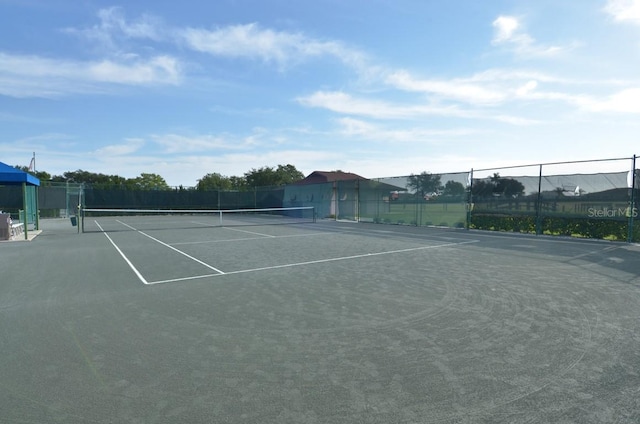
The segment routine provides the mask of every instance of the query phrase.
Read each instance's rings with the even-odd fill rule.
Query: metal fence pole
[[[628,230],[628,235],[627,242],[633,242],[633,234],[634,216],[637,212],[635,205],[636,178],[636,155],[633,155],[632,159],[631,176],[631,185],[629,213]]]
[[[541,215],[541,211],[542,207],[541,202],[542,198],[541,193],[541,189],[542,171],[543,165],[540,163],[539,168],[538,188],[537,199],[536,212],[535,219],[536,235],[542,234]]]
[[[469,174],[468,183],[468,193],[466,209],[467,209],[467,222],[466,229],[469,230],[471,226],[471,217],[473,206],[473,196],[472,192],[473,188],[473,169],[472,167]]]
[[[28,214],[27,191],[27,187],[25,182],[22,183],[23,211],[22,216],[19,215],[19,220],[23,223],[24,233],[24,239],[27,240],[28,238]]]

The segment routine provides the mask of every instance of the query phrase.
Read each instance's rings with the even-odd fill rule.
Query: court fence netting
[[[358,178],[328,180],[324,182],[301,182],[280,186],[253,187],[242,190],[200,190],[194,187],[153,190],[132,189],[120,186],[43,182],[38,191],[38,208],[42,217],[75,217],[82,208],[87,214],[92,209],[187,210],[186,214],[197,214],[191,210],[214,211],[252,209],[314,207],[315,218],[398,225],[447,227],[592,238],[634,242],[640,242],[639,202],[640,196],[640,176],[635,155],[631,157],[496,167],[474,168],[460,172],[430,173],[426,164],[425,171],[418,174],[377,178]],[[8,186],[0,187],[0,209],[18,214],[20,206],[20,192]]]

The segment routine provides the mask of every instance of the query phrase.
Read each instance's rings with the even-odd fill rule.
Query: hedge
[[[488,214],[471,214],[470,228],[486,230],[540,234],[558,235],[622,241],[627,241],[628,233],[628,219],[605,219],[574,217],[552,217],[546,216],[541,218],[539,228],[537,228],[535,215],[522,215]],[[633,228],[633,241],[640,241],[640,221],[635,221]]]

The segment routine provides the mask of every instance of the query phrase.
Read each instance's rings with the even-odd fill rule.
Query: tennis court
[[[219,225],[190,218],[188,225],[179,225],[172,216],[163,217],[166,227],[137,217],[94,217],[95,228],[80,235],[66,220],[42,221],[43,232],[31,242],[0,243],[0,407],[3,423],[635,423],[640,420],[640,246],[620,243],[448,229],[323,221],[293,221],[277,225]]]

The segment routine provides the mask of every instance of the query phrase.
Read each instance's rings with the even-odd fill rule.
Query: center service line
[[[227,272],[218,274],[211,274],[187,277],[163,280],[146,283],[150,285],[192,280],[206,278],[221,275],[226,275],[246,273],[285,268],[330,262],[355,259],[392,254],[409,252],[421,250],[455,246],[479,242],[479,240],[471,240],[457,243],[449,243],[432,246],[425,246],[388,251],[355,255],[302,262],[296,263],[279,265]]]
[[[149,284],[145,278],[141,274],[137,269],[121,250],[111,238],[104,230],[97,221],[94,221],[96,224],[107,238],[121,256],[133,271],[136,275],[145,285]]]
[[[164,246],[202,265],[220,274],[226,274],[222,271],[186,253],[176,248],[153,237],[147,234],[142,231],[138,230],[131,226],[123,222],[119,221],[118,222],[155,241]],[[149,284],[148,282],[144,284]]]

